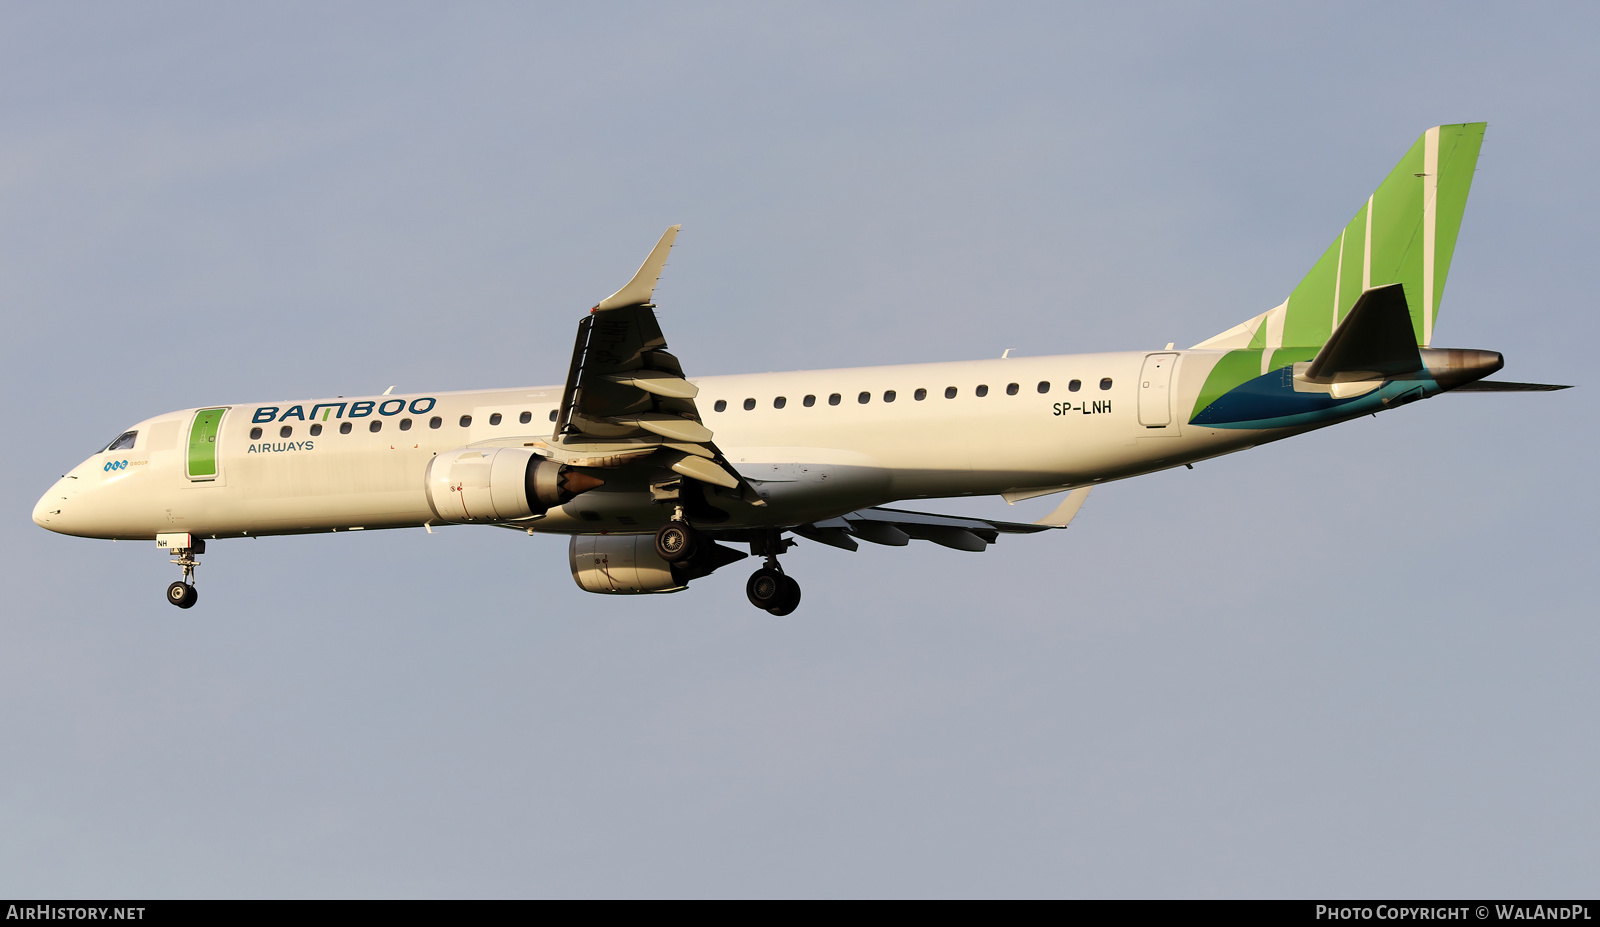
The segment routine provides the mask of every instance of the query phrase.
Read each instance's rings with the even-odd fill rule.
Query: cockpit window
[[[130,449],[134,446],[137,438],[138,432],[136,430],[125,432],[118,437],[105,448],[106,452]]]

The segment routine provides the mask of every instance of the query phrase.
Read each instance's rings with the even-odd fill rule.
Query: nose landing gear
[[[167,598],[170,603],[181,608],[190,608],[197,602],[198,594],[194,585],[180,581],[171,583],[167,590]]]
[[[784,573],[777,559],[777,555],[795,543],[791,540],[781,538],[781,532],[774,531],[752,538],[752,554],[765,557],[766,564],[750,576],[746,586],[747,597],[751,604],[778,617],[789,615],[798,607],[801,599],[800,586],[793,578]]]
[[[167,600],[170,604],[186,609],[193,607],[199,598],[194,582],[194,572],[199,563],[194,557],[205,552],[204,540],[185,534],[157,535],[157,546],[177,555],[170,561],[183,569],[183,579],[168,586],[166,593]]]

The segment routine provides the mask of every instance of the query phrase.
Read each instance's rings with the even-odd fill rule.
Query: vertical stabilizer
[[[1324,344],[1364,291],[1384,285],[1402,284],[1417,345],[1429,346],[1485,130],[1486,122],[1436,126],[1424,132],[1362,206],[1282,305],[1195,347],[1273,351],[1281,347],[1318,348]]]

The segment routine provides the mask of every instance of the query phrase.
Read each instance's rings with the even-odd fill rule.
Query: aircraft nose
[[[44,528],[60,533],[70,533],[64,511],[68,507],[75,488],[69,485],[72,481],[68,476],[59,480],[38,500],[33,509],[32,516],[34,523]]]
[[[34,523],[49,530],[52,517],[59,517],[62,502],[58,484],[39,498],[33,509],[32,516]]]

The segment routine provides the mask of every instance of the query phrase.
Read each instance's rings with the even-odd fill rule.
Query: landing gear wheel
[[[699,545],[696,531],[685,522],[675,520],[663,525],[655,535],[655,550],[662,559],[669,563],[679,563],[689,560],[695,553]]]
[[[747,597],[751,604],[762,610],[770,610],[782,601],[786,578],[784,574],[769,567],[758,570],[751,575],[746,585]]]
[[[781,575],[781,590],[778,603],[766,609],[770,614],[780,617],[787,616],[797,608],[801,598],[801,592],[799,584],[793,578],[786,575]]]
[[[167,600],[175,606],[186,609],[191,607],[198,601],[198,594],[195,587],[180,581],[170,584],[167,590]]]

